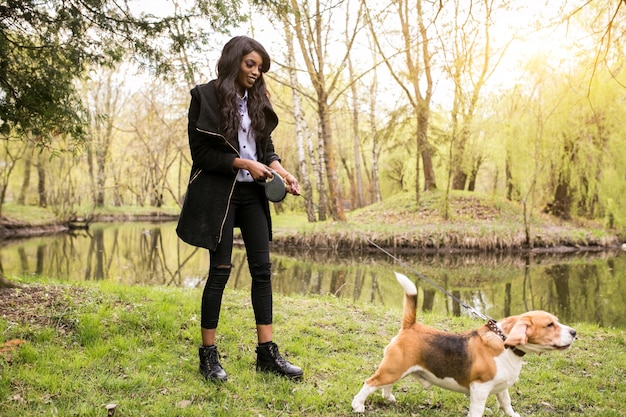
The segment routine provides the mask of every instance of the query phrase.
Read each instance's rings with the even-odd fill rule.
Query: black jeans
[[[251,297],[256,324],[264,325],[272,324],[273,316],[273,306],[269,244],[270,233],[264,208],[265,202],[264,188],[254,183],[238,183],[235,187],[226,219],[223,228],[222,238],[215,251],[210,251],[210,269],[203,293],[201,311],[201,326],[206,329],[216,329],[218,324],[223,293],[232,269],[231,263],[233,242],[233,231],[236,226],[240,228],[245,247],[250,274],[252,278],[251,289]]]

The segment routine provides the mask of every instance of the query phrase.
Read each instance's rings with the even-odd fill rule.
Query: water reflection
[[[626,327],[625,302],[626,254],[602,252],[571,255],[558,254],[517,256],[502,255],[482,256],[463,254],[395,254],[401,259],[477,310],[497,318],[533,309],[543,309],[553,312],[567,323],[588,322],[607,326]],[[32,276],[35,281],[39,275],[71,281],[88,280],[110,280],[122,284],[160,285],[186,287],[203,286],[208,268],[208,252],[184,244],[177,239],[173,224],[128,223],[124,224],[96,224],[87,232],[34,238],[26,240],[5,242],[0,249],[0,267],[9,278],[13,275]],[[358,303],[368,303],[400,309],[402,304],[402,295],[391,271],[398,270],[414,278],[419,288],[419,305],[421,310],[450,315],[468,314],[459,305],[380,252],[338,254],[318,251],[273,251],[274,288],[278,294],[333,295]],[[248,289],[250,280],[243,248],[236,247],[233,254],[234,267],[228,287],[240,289]]]

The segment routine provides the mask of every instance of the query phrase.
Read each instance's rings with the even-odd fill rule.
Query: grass
[[[285,357],[305,370],[305,379],[297,383],[254,371],[255,331],[248,293],[229,290],[225,295],[218,339],[223,365],[230,376],[226,384],[206,383],[198,372],[197,348],[199,341],[198,313],[201,289],[126,287],[100,281],[69,286],[47,281],[31,287],[24,280],[25,290],[1,290],[0,343],[18,339],[26,342],[0,353],[0,413],[3,417],[24,416],[105,416],[114,405],[115,416],[352,416],[350,405],[352,398],[380,361],[383,347],[398,330],[400,311],[353,304],[331,297],[293,297],[275,296],[275,339]],[[511,390],[514,408],[522,415],[547,416],[619,416],[626,401],[626,336],[623,330],[569,323],[578,329],[579,339],[569,351],[529,356],[519,381]],[[394,390],[398,403],[386,404],[377,393],[368,398],[366,416],[457,416],[466,414],[468,401],[464,396],[437,388],[425,390],[414,380],[408,378],[398,383]],[[420,314],[419,320],[439,328],[458,331],[479,326],[480,321],[467,318],[449,318]],[[495,399],[490,397],[485,415],[499,415]]]
[[[3,222],[10,224],[15,223],[26,223],[33,226],[47,225],[48,224],[55,223],[57,219],[53,212],[49,209],[33,206],[29,206],[10,204],[6,204],[2,206],[2,212]]]

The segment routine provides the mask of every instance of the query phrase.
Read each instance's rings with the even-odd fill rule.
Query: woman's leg
[[[227,381],[227,375],[221,365],[218,351],[215,342],[216,329],[218,324],[224,290],[230,275],[234,220],[234,215],[229,214],[224,225],[222,240],[215,251],[210,251],[210,265],[207,280],[203,291],[201,307],[201,330],[202,344],[199,348],[200,372],[207,380],[216,381]]]
[[[218,246],[217,250],[210,253],[210,264],[208,276],[203,292],[201,307],[201,329],[203,345],[212,345],[214,342],[216,330],[219,320],[223,294],[224,290],[229,278],[232,266],[231,264],[232,242],[232,227],[228,234],[225,227],[224,235],[231,235],[225,236]]]
[[[251,287],[251,299],[257,327],[257,335],[259,343],[272,341],[273,304],[269,239],[269,228],[265,212],[265,199],[262,188],[255,184],[245,185],[247,192],[242,197],[237,215],[237,223],[240,227],[245,246],[249,270],[252,278]]]
[[[273,335],[273,305],[270,256],[269,249],[269,227],[265,213],[265,202],[261,187],[250,190],[248,203],[240,207],[237,219],[240,226],[246,249],[250,273],[252,277],[251,292],[252,303],[256,321],[258,344],[256,349],[257,355],[257,361],[256,366],[257,370],[272,372],[293,379],[300,379],[303,374],[302,369],[291,364],[280,355],[277,345],[272,341]]]

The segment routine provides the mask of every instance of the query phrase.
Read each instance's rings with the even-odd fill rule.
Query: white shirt
[[[257,160],[257,152],[255,136],[251,129],[251,120],[249,116],[247,107],[248,91],[246,90],[243,98],[238,97],[238,101],[240,120],[240,124],[238,132],[239,151],[241,159]],[[240,169],[237,176],[237,181],[242,182],[252,182],[254,180],[248,170]]]

